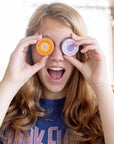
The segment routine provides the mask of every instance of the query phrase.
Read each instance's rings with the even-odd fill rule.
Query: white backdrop
[[[0,79],[2,79],[4,71],[5,71],[11,53],[15,48],[20,39],[24,37],[25,36],[25,32],[27,25],[28,21],[30,17],[34,11],[40,4],[54,2],[64,2],[74,7],[82,16],[87,26],[88,32],[89,35],[96,38],[97,39],[107,58],[108,74],[109,79],[111,84],[114,83],[114,81],[112,78],[113,73],[112,70],[112,65],[111,53],[112,49],[111,42],[111,24],[110,11],[108,8],[108,0],[69,0],[71,1],[65,0],[33,0],[5,0],[0,2],[0,8]],[[94,7],[103,7],[98,9]],[[93,7],[94,8],[87,8],[89,7]]]

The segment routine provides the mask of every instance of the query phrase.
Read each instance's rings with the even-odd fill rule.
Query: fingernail
[[[77,40],[81,38],[77,35],[75,35],[75,37]]]
[[[39,34],[36,36],[41,37],[42,37],[42,34]]]
[[[35,35],[38,35],[38,32],[36,32]]]
[[[81,51],[82,53],[85,52],[83,48]]]
[[[77,40],[79,39],[79,36],[75,34],[71,35]]]
[[[37,41],[38,40],[33,40],[33,43],[36,43]]]

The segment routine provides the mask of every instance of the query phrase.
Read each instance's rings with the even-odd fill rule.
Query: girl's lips
[[[65,72],[65,69],[60,67],[51,67],[47,69],[48,75],[51,80],[56,81],[60,81],[62,78]]]

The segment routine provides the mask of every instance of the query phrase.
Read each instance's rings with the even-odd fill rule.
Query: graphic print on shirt
[[[28,134],[29,135],[29,139],[28,139],[22,134],[20,134],[18,141],[18,143],[16,144],[68,144],[68,128],[65,132],[64,136],[62,135],[62,131],[57,129],[59,128],[57,127],[52,127],[48,128],[48,130],[47,131],[43,130],[41,130],[36,126],[30,130]],[[13,137],[12,133],[10,133],[10,136],[7,142],[5,143],[8,144],[13,144],[14,142],[14,135]],[[64,138],[61,137],[63,136]]]
[[[29,137],[27,138],[22,134],[19,135],[18,143],[15,144],[75,144],[73,143],[69,143],[68,137],[68,133],[69,129],[64,120],[62,113],[63,106],[65,101],[65,98],[63,98],[59,100],[50,100],[40,99],[40,106],[42,107],[49,112],[49,115],[42,119],[38,119],[35,125],[27,132],[24,133]],[[6,144],[14,144],[14,135],[11,131],[9,137],[9,138]]]

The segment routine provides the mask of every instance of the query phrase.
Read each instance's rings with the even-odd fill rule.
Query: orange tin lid
[[[52,40],[51,40],[48,38],[43,38],[39,40],[36,45],[36,49],[39,54],[44,55],[49,55],[53,52],[54,48],[54,44],[53,44]]]

